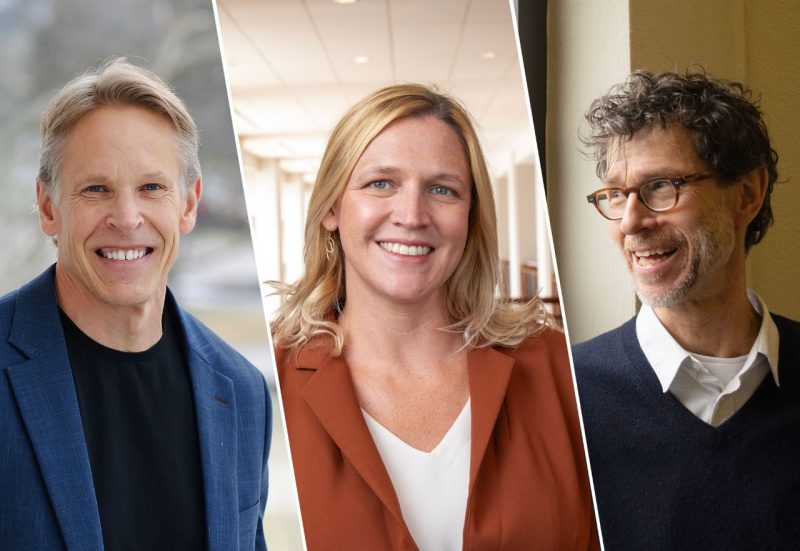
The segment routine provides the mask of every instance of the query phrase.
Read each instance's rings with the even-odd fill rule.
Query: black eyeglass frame
[[[693,173],[688,175],[670,178],[668,177],[651,179],[637,188],[621,188],[617,187],[603,188],[595,191],[587,196],[587,201],[595,206],[596,210],[605,218],[613,221],[622,219],[622,215],[613,218],[604,213],[601,209],[597,200],[597,196],[605,192],[619,192],[625,195],[626,199],[632,193],[636,195],[645,207],[654,212],[665,212],[672,209],[677,205],[679,196],[679,189],[686,184],[712,178],[718,175],[711,173]],[[675,195],[674,201],[671,206],[663,208],[655,208],[649,205],[643,198],[640,190],[645,187],[658,182],[668,182],[674,187]]]

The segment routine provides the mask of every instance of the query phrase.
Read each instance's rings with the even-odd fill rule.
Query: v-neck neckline
[[[378,432],[386,437],[380,440],[389,443],[393,448],[403,450],[403,453],[410,453],[421,454],[424,456],[436,456],[441,455],[449,449],[453,447],[453,441],[457,439],[458,435],[465,432],[469,436],[469,430],[462,430],[470,418],[471,412],[469,398],[451,425],[437,444],[429,451],[425,451],[415,447],[404,440],[387,428],[373,417],[365,410],[361,409],[370,432],[375,440],[375,432]]]

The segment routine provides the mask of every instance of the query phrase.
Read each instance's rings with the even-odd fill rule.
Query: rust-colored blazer
[[[472,417],[472,435],[469,490],[463,540],[464,550],[582,550],[599,548],[566,343],[563,334],[550,330],[516,348],[484,348],[471,350],[467,356]],[[345,360],[329,355],[331,341],[321,337],[295,355],[289,351],[276,350],[280,385],[308,550],[417,550],[404,521],[394,489],[364,420]]]

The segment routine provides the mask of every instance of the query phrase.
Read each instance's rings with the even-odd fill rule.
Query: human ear
[[[37,177],[36,180],[36,202],[38,210],[40,225],[43,232],[47,235],[52,237],[56,235],[60,228],[60,221],[50,191],[46,185]]]
[[[768,188],[768,174],[765,167],[760,167],[753,170],[741,178],[740,187],[737,194],[738,201],[735,214],[735,222],[738,227],[746,227],[756,217],[762,206],[765,199]]]
[[[179,224],[179,230],[183,235],[189,232],[195,227],[198,206],[202,193],[202,183],[199,177],[194,185],[186,194]]]
[[[338,216],[335,211],[335,207],[332,207],[325,216],[322,221],[322,225],[327,231],[332,232],[336,231],[338,228]]]

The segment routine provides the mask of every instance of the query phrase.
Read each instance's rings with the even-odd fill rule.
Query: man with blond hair
[[[118,58],[67,83],[52,99],[42,118],[40,170],[35,182],[40,228],[57,243],[57,262],[41,275],[0,300],[0,423],[2,439],[0,458],[0,549],[250,549],[266,547],[261,523],[267,491],[266,465],[271,427],[269,400],[263,377],[250,363],[178,305],[167,287],[167,276],[177,257],[180,237],[194,228],[201,189],[197,128],[182,102],[158,76]]]

